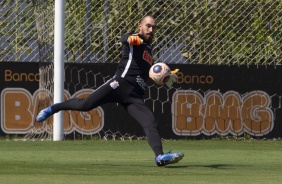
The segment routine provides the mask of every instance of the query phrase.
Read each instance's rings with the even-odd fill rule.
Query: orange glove
[[[138,36],[130,35],[132,36],[129,36],[127,40],[130,45],[139,45],[143,43],[143,40]]]

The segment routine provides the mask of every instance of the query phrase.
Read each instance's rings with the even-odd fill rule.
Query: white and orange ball
[[[149,77],[158,85],[162,85],[166,83],[169,79],[171,74],[171,71],[169,67],[164,63],[157,63],[153,65],[152,65],[149,72]]]

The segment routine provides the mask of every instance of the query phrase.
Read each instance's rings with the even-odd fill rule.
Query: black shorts
[[[99,87],[90,95],[86,98],[74,98],[59,104],[54,104],[52,107],[52,111],[55,113],[61,110],[69,110],[88,111],[93,109],[104,104],[111,103],[118,103],[122,105],[122,106],[126,106],[133,103],[139,103],[144,104],[143,95],[143,91],[138,88],[134,85],[123,78],[119,76],[115,76],[109,80],[105,83]]]

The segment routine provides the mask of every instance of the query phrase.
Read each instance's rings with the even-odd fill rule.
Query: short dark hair
[[[150,17],[153,19],[157,19],[153,16],[151,15],[145,15],[145,17],[144,15],[140,21],[141,23],[145,18]]]

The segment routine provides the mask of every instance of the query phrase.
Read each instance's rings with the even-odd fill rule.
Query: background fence
[[[66,0],[65,37],[65,62],[118,62],[121,50],[119,40],[120,36],[126,32],[136,30],[139,20],[146,14],[154,15],[158,21],[158,28],[154,42],[156,60],[168,63],[220,64],[253,64],[276,65],[281,64],[282,56],[282,0],[175,0],[83,0]],[[53,61],[54,0],[3,0],[0,4],[0,61],[34,61],[49,62]]]

